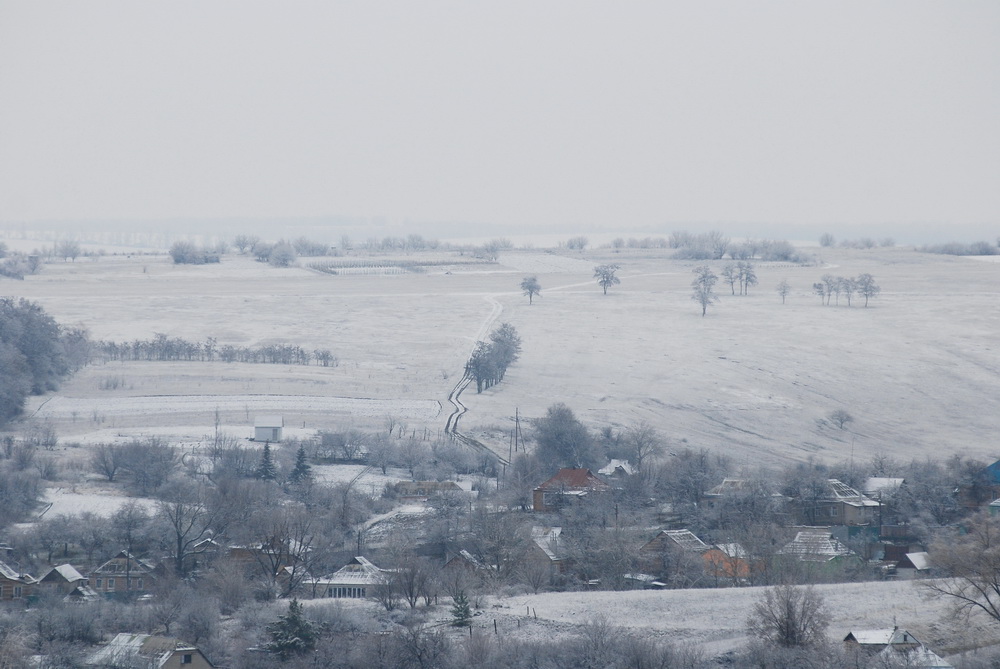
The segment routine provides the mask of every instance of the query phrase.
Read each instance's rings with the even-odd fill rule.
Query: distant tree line
[[[318,365],[326,367],[337,365],[337,358],[327,349],[317,349],[311,352],[296,345],[276,344],[253,347],[225,344],[220,346],[215,338],[209,338],[202,342],[191,341],[176,337],[170,337],[158,332],[153,339],[124,342],[101,340],[94,344],[95,351],[106,359],[114,361],[211,361],[255,363],[308,365],[315,361]]]
[[[717,231],[695,234],[681,231],[672,233],[668,241],[668,246],[676,250],[675,257],[681,259],[699,260],[722,259],[727,255],[734,260],[746,260],[755,259],[768,262],[784,262],[803,263],[809,259],[799,253],[790,242],[783,240],[757,240],[751,239],[735,243],[728,237]]]
[[[174,243],[171,247],[169,252],[175,264],[197,264],[220,263],[220,255],[215,249],[211,249],[200,247],[193,243],[185,240],[181,240]]]
[[[918,250],[925,253],[943,254],[960,256],[993,255],[1000,255],[1000,239],[997,245],[992,244],[986,241],[973,242],[968,244],[964,243],[954,242],[922,246]]]
[[[467,377],[475,381],[477,386],[477,393],[481,393],[484,388],[488,388],[503,380],[507,368],[518,359],[521,349],[521,340],[515,328],[508,323],[504,323],[497,329],[491,333],[488,342],[478,342],[469,360],[466,364],[465,373]]]
[[[844,248],[863,249],[871,249],[877,246],[886,247],[891,247],[895,246],[895,240],[889,236],[876,241],[873,237],[863,237],[855,240],[842,240],[839,245]],[[834,236],[828,233],[824,233],[820,238],[819,242],[822,247],[832,247],[836,245],[836,240]]]
[[[15,252],[10,252],[5,243],[0,242],[0,275],[19,280],[23,280],[25,275],[35,274],[41,268],[41,255],[38,253],[26,254]]]

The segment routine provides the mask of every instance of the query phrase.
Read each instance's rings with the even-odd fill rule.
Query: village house
[[[60,593],[64,595],[68,595],[80,586],[88,586],[88,579],[81,574],[71,564],[63,564],[52,568],[43,576],[37,582],[39,589],[44,589]]]
[[[254,441],[265,442],[278,442],[282,441],[284,424],[282,415],[262,415],[255,417],[254,426]]]
[[[598,474],[612,481],[622,481],[636,473],[636,468],[630,464],[629,460],[615,459],[611,459],[608,464],[598,470]]]
[[[35,585],[35,581],[31,575],[26,573],[22,573],[3,562],[0,562],[0,601],[5,601],[20,600],[27,597],[32,594]]]
[[[799,529],[794,539],[779,550],[777,554],[792,557],[803,562],[826,564],[836,563],[852,557],[854,555],[849,548],[833,537],[829,527],[805,527]]]
[[[703,493],[701,499],[701,504],[704,508],[713,509],[718,507],[727,497],[739,495],[743,494],[750,489],[750,482],[746,479],[725,477],[721,483],[711,488]]]
[[[84,665],[108,669],[117,669],[124,667],[139,669],[212,669],[214,666],[197,647],[172,638],[142,634],[120,633],[109,642],[85,659]]]
[[[877,656],[881,660],[880,665],[932,669],[954,669],[953,666],[934,653],[920,642],[908,631],[896,627],[886,629],[850,631],[842,641],[849,653],[855,656],[855,662],[860,666],[864,661]]]
[[[488,572],[489,568],[467,550],[461,549],[443,564],[442,570],[448,572],[458,570],[465,570],[471,573],[481,573]]]
[[[914,552],[912,553],[906,553],[895,565],[895,571],[897,578],[904,580],[913,579],[929,575],[931,568],[931,564],[928,552]]]
[[[800,520],[808,524],[828,523],[832,525],[854,526],[875,524],[878,520],[879,502],[866,496],[837,479],[827,479],[827,485],[821,494],[808,498],[798,499]]]
[[[611,491],[611,486],[601,478],[595,475],[588,469],[563,468],[555,475],[535,488],[533,492],[533,509],[537,512],[549,512],[554,511],[564,506],[571,501],[579,500],[589,495],[605,493]]]
[[[531,536],[532,542],[529,546],[529,551],[524,559],[528,565],[548,570],[549,579],[566,572],[569,561],[562,538],[562,527],[550,527],[534,526],[531,530]]]
[[[145,593],[151,588],[156,579],[155,568],[153,564],[135,557],[124,550],[92,571],[89,576],[89,584],[97,593],[105,595],[120,595],[126,593]]]
[[[663,530],[639,549],[640,563],[644,570],[657,574],[669,574],[682,568],[688,570],[696,566],[703,575],[717,582],[735,582],[746,579],[750,574],[750,566],[743,548],[737,544],[733,543],[714,546],[707,544],[687,529],[679,530]],[[678,559],[685,555],[692,557],[697,557],[697,561]]]
[[[349,563],[332,574],[320,578],[308,580],[304,586],[312,588],[314,597],[337,598],[364,598],[374,596],[377,588],[388,583],[394,571],[380,568],[362,556],[356,556]]]

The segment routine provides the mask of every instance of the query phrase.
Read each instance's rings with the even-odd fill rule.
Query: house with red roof
[[[611,486],[601,478],[594,474],[588,469],[563,468],[555,475],[535,488],[533,492],[533,509],[537,512],[548,512],[557,510],[572,501],[579,500],[589,495],[611,492]]]

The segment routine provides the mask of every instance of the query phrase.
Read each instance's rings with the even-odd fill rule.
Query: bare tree
[[[657,430],[645,421],[640,421],[629,426],[625,433],[625,444],[628,450],[630,458],[638,469],[642,469],[643,464],[663,453],[663,439]]]
[[[869,299],[878,295],[881,290],[874,278],[870,273],[861,273],[855,280],[858,293],[866,300],[864,305],[867,309]]]
[[[813,587],[798,587],[790,585],[779,585],[765,590],[762,597],[754,604],[753,612],[747,622],[747,630],[752,637],[786,648],[810,646],[820,644],[824,641],[829,618],[823,598]]]
[[[813,283],[813,292],[818,295],[821,299],[821,304],[825,304],[826,294],[825,286],[823,282]]]
[[[107,478],[109,482],[113,482],[116,475],[122,466],[122,452],[120,446],[113,444],[106,444],[102,443],[97,445],[90,459],[90,463],[93,470],[97,473]]]
[[[64,240],[56,244],[55,249],[56,256],[64,259],[70,259],[75,262],[75,259],[81,254],[81,248],[78,242],[71,240]]]
[[[966,616],[977,611],[985,614],[995,621],[1000,621],[1000,518],[990,516],[987,512],[979,512],[963,525],[963,531],[952,531],[938,538],[931,546],[929,551],[933,566],[943,574],[944,578],[921,581],[920,585],[936,596],[948,598],[954,606],[954,614]]]
[[[838,409],[831,412],[828,417],[837,424],[840,429],[844,429],[846,424],[855,420],[850,413],[843,409]]]
[[[821,279],[826,295],[826,303],[828,306],[832,295],[836,292],[839,298],[839,279],[830,274],[826,274],[821,277]]]
[[[857,289],[857,284],[855,279],[850,277],[840,279],[840,286],[846,297],[849,307],[851,306],[852,298]]]
[[[524,295],[529,296],[529,306],[532,302],[533,296],[540,294],[541,287],[536,276],[527,276],[522,281],[520,285]]]
[[[615,264],[602,265],[595,266],[594,271],[594,278],[598,279],[598,283],[602,288],[605,295],[606,295],[609,287],[620,284],[620,279],[616,276],[616,272],[621,268]]]
[[[718,231],[711,231],[704,236],[715,260],[723,258],[727,251],[731,240]]]
[[[741,288],[741,295],[749,295],[749,287],[758,285],[758,279],[756,275],[754,265],[748,261],[741,261],[738,265]]]
[[[208,503],[209,490],[201,486],[177,484],[161,496],[161,500],[157,504],[157,514],[169,529],[168,536],[173,549],[174,571],[178,577],[184,578],[192,566],[192,559],[198,552],[197,543],[215,533],[222,533],[225,529],[225,515],[219,512],[220,507]]]
[[[295,592],[308,575],[310,567],[327,551],[319,549],[323,541],[316,515],[297,505],[286,505],[254,516],[248,529],[247,539],[265,585],[269,592],[286,597]]]
[[[785,299],[790,293],[790,285],[787,279],[782,279],[777,286],[776,290],[782,299],[782,304],[785,304]]]
[[[249,251],[252,252],[261,241],[259,237],[252,235],[241,234],[236,236],[233,241],[234,245],[242,255]]]
[[[711,270],[708,266],[699,266],[693,270],[696,276],[691,285],[693,290],[692,299],[699,303],[702,308],[702,317],[706,314],[707,306],[717,301],[718,299],[714,292],[714,286],[718,278]]]
[[[822,247],[833,247],[836,241],[834,236],[828,233],[824,233],[820,238],[819,242]]]
[[[722,276],[731,287],[731,292],[735,297],[735,286],[740,276],[739,269],[735,263],[727,263],[721,271]]]

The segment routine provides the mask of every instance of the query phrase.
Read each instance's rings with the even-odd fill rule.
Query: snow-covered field
[[[491,627],[494,616],[508,633],[547,638],[584,631],[584,626],[602,617],[611,624],[675,642],[693,644],[712,656],[736,649],[746,643],[745,625],[755,603],[760,598],[762,588],[745,588],[610,592],[550,593],[499,599],[487,603],[485,626]],[[954,654],[987,641],[1000,642],[1000,630],[983,616],[974,616],[968,621],[951,618],[947,602],[929,597],[912,580],[816,585],[830,615],[829,638],[840,640],[851,630],[891,628],[896,625],[911,632],[919,639],[940,653]]]
[[[497,265],[463,266],[460,274],[440,272],[394,276],[332,276],[302,268],[275,269],[235,255],[214,266],[175,266],[165,257],[118,257],[46,265],[43,272],[22,282],[3,281],[0,289],[38,301],[62,323],[87,327],[94,338],[122,341],[165,335],[243,345],[279,342],[332,350],[340,359],[337,367],[196,363],[111,363],[86,367],[53,396],[34,399],[28,409],[50,419],[64,439],[83,440],[92,431],[204,425],[200,434],[210,433],[217,407],[225,424],[250,429],[255,412],[282,413],[290,427],[380,429],[390,415],[413,431],[439,434],[448,411],[440,411],[476,340],[494,322],[510,321],[523,337],[523,355],[500,384],[480,395],[466,391],[466,430],[481,425],[511,426],[516,408],[525,419],[540,416],[551,403],[566,402],[589,426],[619,428],[643,419],[662,430],[676,448],[686,445],[722,451],[747,468],[813,458],[825,461],[865,458],[878,451],[902,460],[959,453],[988,460],[1000,456],[994,437],[1000,427],[999,264],[897,249],[815,249],[816,266],[758,264],[759,285],[746,297],[728,295],[729,285],[717,285],[720,300],[703,319],[690,297],[692,262],[671,260],[667,251],[510,252]],[[811,286],[824,274],[851,276],[870,271],[884,290],[868,307],[822,306]],[[594,264],[619,262],[621,283],[604,296],[591,278]],[[523,274],[537,274],[543,291],[531,306],[517,287]],[[856,420],[839,430],[825,416],[842,407]],[[793,287],[784,305],[773,289],[782,278]],[[100,390],[109,376],[121,380],[116,390]],[[506,453],[507,442],[492,445]]]
[[[254,413],[288,413],[292,412],[341,413],[362,417],[382,417],[390,413],[402,419],[428,421],[438,417],[441,412],[441,403],[431,400],[393,400],[335,397],[262,395],[185,395],[181,396],[162,396],[87,398],[55,396],[42,403],[33,413],[33,417],[43,420],[64,420],[73,416],[91,416],[96,412],[108,418],[124,417],[140,415],[150,417],[162,414],[187,414],[204,412],[206,405],[228,412],[248,411]]]
[[[133,501],[145,507],[151,513],[155,511],[156,501],[152,499],[126,496],[105,492],[90,492],[78,491],[66,488],[50,488],[46,492],[43,502],[48,506],[43,517],[47,519],[62,515],[78,515],[84,513],[92,513],[99,516],[109,516],[115,513],[126,503]]]

